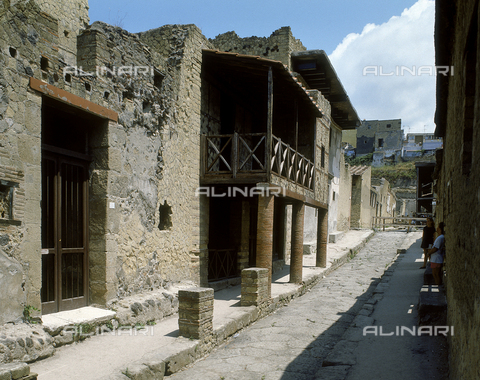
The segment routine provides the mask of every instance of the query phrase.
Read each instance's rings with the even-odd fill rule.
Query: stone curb
[[[312,275],[295,289],[284,293],[273,298],[265,305],[244,307],[245,311],[239,313],[230,321],[214,330],[213,335],[201,341],[197,340],[189,340],[179,336],[179,345],[192,344],[188,347],[179,349],[176,353],[166,357],[156,354],[148,355],[141,360],[133,362],[124,369],[121,374],[114,374],[104,380],[124,380],[128,379],[139,380],[160,379],[179,371],[207,355],[216,347],[220,345],[236,333],[256,321],[269,315],[295,298],[302,296],[325,277],[347,262],[361,250],[375,234],[373,230],[363,241],[347,251],[328,268],[324,272]],[[347,373],[350,366],[339,366],[335,365],[335,369],[330,369],[336,373],[338,371]],[[363,319],[356,319],[353,323],[363,324],[367,321]],[[373,311],[373,307],[369,306],[371,308],[370,315]],[[361,316],[367,318],[371,318],[367,316]]]

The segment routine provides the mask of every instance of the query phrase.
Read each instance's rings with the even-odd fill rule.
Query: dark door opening
[[[212,198],[210,202],[210,215],[208,261],[208,281],[217,281],[238,276],[237,265],[237,260],[238,244],[236,244],[236,233],[238,226],[236,215],[236,206],[235,201],[231,198],[220,197],[216,198]],[[216,191],[221,192],[225,189],[221,188]]]
[[[102,120],[57,101],[44,97],[42,101],[42,184],[41,195],[42,218],[41,225],[42,247],[42,286],[41,291],[42,313],[45,314],[87,306],[89,300],[89,214],[88,210],[89,198],[89,167],[92,159],[89,153],[89,145],[100,132]]]
[[[87,205],[88,193],[88,162],[74,158],[43,151],[42,164],[42,287],[41,291],[42,309],[43,314],[86,306],[88,299],[88,209]]]

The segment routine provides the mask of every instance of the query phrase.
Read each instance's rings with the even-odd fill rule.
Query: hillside
[[[390,183],[392,187],[416,186],[416,181],[417,177],[415,165],[415,162],[411,161],[412,162],[405,162],[399,163],[393,166],[372,167],[372,178],[384,178]]]

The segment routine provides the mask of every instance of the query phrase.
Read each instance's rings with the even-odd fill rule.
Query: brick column
[[[272,297],[271,296],[272,261],[273,239],[273,227],[274,205],[274,196],[265,196],[259,195],[258,200],[257,232],[256,263],[256,267],[268,269],[268,298]]]
[[[202,339],[212,334],[213,334],[213,316],[214,290],[210,288],[189,288],[191,289],[179,290],[178,294],[179,300],[178,312],[179,316],[179,335],[189,338]]]
[[[237,266],[238,264],[238,271],[241,273],[243,269],[247,268],[249,265],[249,258],[250,226],[250,205],[248,201],[242,201],[241,224],[240,249],[238,253]]]
[[[302,275],[303,265],[303,243],[304,221],[304,202],[295,202],[292,207],[292,233],[290,274],[290,283],[301,283],[303,279]]]
[[[316,267],[320,267],[325,268],[327,265],[327,251],[328,229],[328,210],[323,209],[319,208],[318,210],[317,233],[317,246],[316,263]]]
[[[241,271],[241,306],[249,306],[253,305],[256,306],[260,305],[269,298],[267,294],[268,290],[268,270],[265,268],[248,268]]]

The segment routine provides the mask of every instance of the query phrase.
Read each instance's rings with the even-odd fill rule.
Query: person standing
[[[423,234],[422,239],[421,248],[423,248],[424,254],[424,261],[423,265],[419,268],[422,269],[426,268],[426,266],[428,259],[428,250],[434,242],[434,238],[435,230],[434,223],[432,217],[427,217],[426,225],[423,230]]]
[[[433,276],[436,284],[440,286],[442,281],[441,274],[441,269],[444,261],[445,251],[444,223],[440,222],[437,228],[438,237],[436,238],[432,248],[428,250],[432,271]]]

